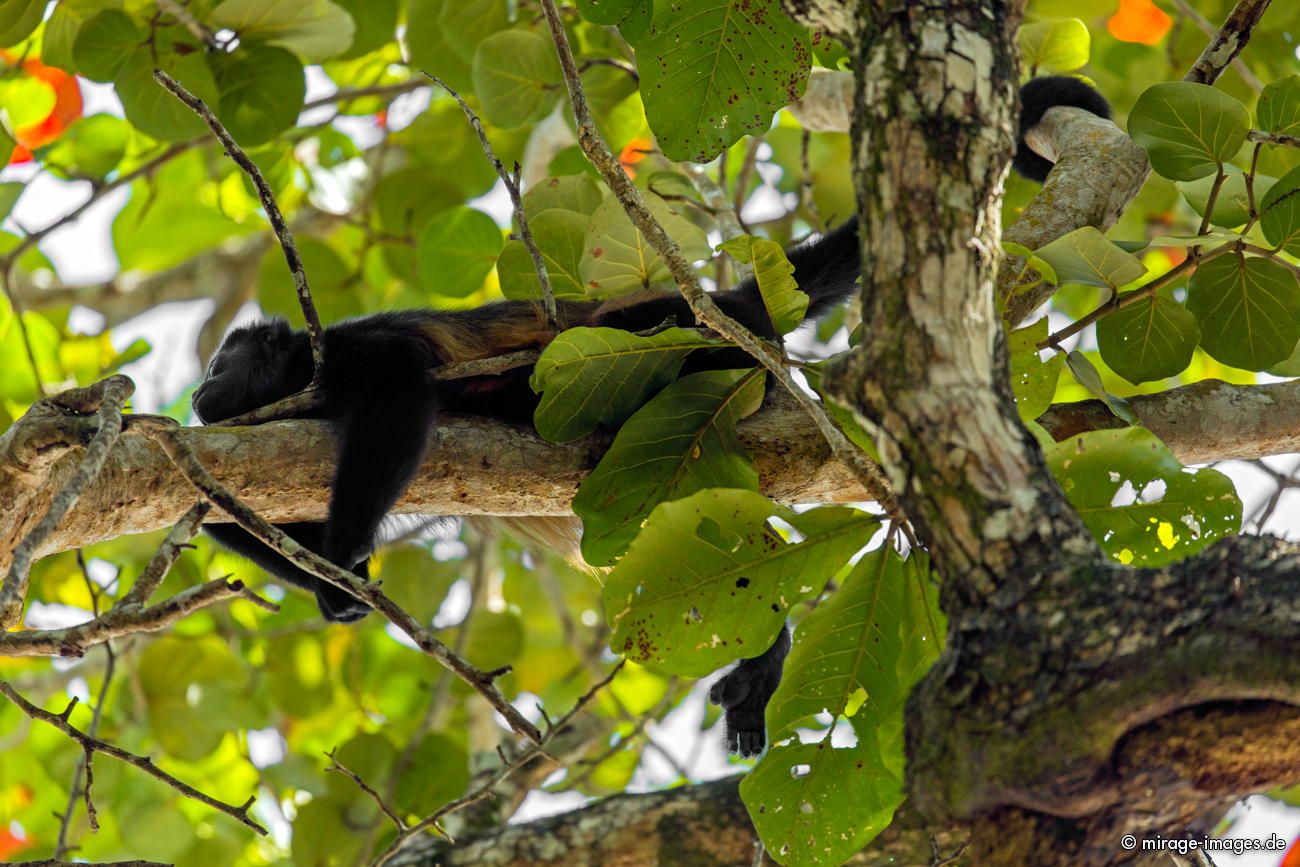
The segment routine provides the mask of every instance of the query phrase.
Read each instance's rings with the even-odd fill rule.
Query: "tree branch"
[[[88,752],[99,752],[134,766],[185,796],[205,804],[235,819],[264,837],[268,831],[247,814],[255,799],[255,795],[238,807],[213,798],[174,777],[161,769],[150,758],[137,755],[92,737],[74,727],[67,720],[77,702],[75,698],[61,714],[54,714],[35,706],[15,691],[9,683],[0,681],[0,694],[4,695],[29,717],[52,725],[77,742]]]

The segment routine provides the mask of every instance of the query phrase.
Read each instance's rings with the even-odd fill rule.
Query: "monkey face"
[[[309,342],[305,333],[293,330],[282,318],[242,326],[229,334],[211,360],[203,381],[192,395],[192,405],[196,416],[205,424],[233,417],[292,395],[306,386],[311,381],[312,367]]]

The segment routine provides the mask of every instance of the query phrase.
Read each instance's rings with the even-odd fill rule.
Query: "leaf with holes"
[[[1300,167],[1296,167],[1284,175],[1274,183],[1260,201],[1260,228],[1271,243],[1292,255],[1300,255]]]
[[[1227,254],[1201,264],[1189,280],[1186,307],[1198,318],[1201,334],[1200,345],[1216,360],[1242,369],[1260,371],[1286,359],[1300,340],[1300,288],[1293,273],[1280,264],[1261,258]]]
[[[736,422],[756,411],[763,400],[765,373],[760,367],[743,370],[702,371],[683,377],[662,390],[623,424],[613,443],[591,474],[583,482],[573,500],[573,511],[583,520],[582,555],[593,566],[612,565],[626,550],[647,517],[658,503],[674,500],[711,487],[758,490],[758,477],[736,434]]]
[[[1200,337],[1200,331],[1195,317],[1176,301],[1154,294],[1102,318],[1097,325],[1097,339],[1102,358],[1110,368],[1130,382],[1136,384],[1176,375],[1187,368]]]
[[[1245,141],[1249,128],[1249,113],[1244,105],[1226,94],[1208,85],[1186,82],[1167,82],[1154,85],[1142,93],[1129,114],[1128,131],[1135,141],[1147,151],[1153,169],[1162,176],[1177,181],[1191,181],[1211,174],[1235,155]]]
[[[1064,353],[1055,352],[1045,361],[1041,358],[1038,345],[1048,337],[1049,322],[1046,316],[1029,325],[1008,334],[1008,347],[1012,388],[1021,420],[1035,419],[1050,407],[1059,377],[1066,360]]]
[[[942,635],[932,632],[938,621],[909,600],[908,579],[916,580],[918,574],[905,574],[905,562],[890,545],[883,545],[860,559],[842,585],[800,623],[781,684],[766,710],[769,739],[773,744],[796,734],[801,723],[820,713],[849,717],[861,712],[877,714],[900,711],[910,688],[925,671],[941,645]],[[921,665],[917,654],[922,652],[926,663]],[[870,710],[864,703],[870,698]]]
[[[625,555],[611,573],[604,589],[606,618],[613,630],[609,646],[631,659],[670,674],[699,677],[739,657],[754,656],[771,645],[792,604],[817,594],[879,525],[875,517],[850,508],[822,507],[799,514],[749,490],[712,488],[656,507]],[[793,527],[801,541],[789,543],[768,521],[775,517]]]
[[[1270,83],[1262,89],[1256,108],[1256,115],[1261,129],[1269,133],[1292,136],[1300,136],[1300,75],[1290,75]]]
[[[794,269],[781,246],[773,241],[748,235],[741,235],[724,241],[721,248],[740,261],[753,266],[753,277],[757,285],[765,308],[778,334],[787,334],[803,323],[809,303],[809,295],[799,290],[793,275]]]
[[[1213,469],[1187,471],[1163,442],[1142,427],[1087,432],[1064,441],[1047,450],[1048,464],[1067,497],[1103,548],[1119,562],[1146,567],[1162,566],[1198,552],[1216,540],[1239,532],[1243,508],[1230,479]]]
[[[665,155],[671,160],[709,161],[745,135],[766,131],[776,110],[802,97],[811,66],[810,34],[783,11],[779,0],[696,0],[657,4],[649,33],[636,45],[646,117]]]
[[[671,279],[667,265],[627,216],[618,200],[612,196],[595,209],[590,218],[580,271],[588,294],[600,296],[619,295],[650,288],[654,284]],[[646,193],[644,197],[647,207],[677,244],[688,261],[709,258],[711,251],[703,230],[673,210],[659,197]]]
[[[741,782],[740,792],[766,850],[781,863],[795,867],[832,867],[843,863],[888,827],[903,798],[901,779],[887,768],[870,738],[860,737],[856,747],[835,749],[827,739],[815,744],[792,743],[773,746],[757,765]]]
[[[1114,289],[1138,279],[1147,273],[1147,269],[1137,257],[1110,241],[1094,227],[1086,226],[1068,233],[1034,252],[1037,256],[1048,263],[1054,271],[1058,285],[1079,284]]]
[[[588,434],[600,425],[613,427],[621,424],[655,394],[675,379],[686,356],[694,351],[725,345],[691,330],[672,328],[644,337],[619,329],[578,327],[565,330],[542,352],[529,382],[534,391],[543,395],[533,418],[539,435],[552,442],[566,442]]]

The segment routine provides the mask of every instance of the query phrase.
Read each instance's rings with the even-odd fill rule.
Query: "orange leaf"
[[[1153,0],[1120,0],[1118,11],[1107,21],[1107,28],[1110,34],[1120,41],[1150,45],[1154,45],[1160,42],[1172,27],[1172,18],[1154,4]]]
[[[10,164],[31,161],[32,151],[54,142],[71,123],[83,115],[83,102],[79,83],[76,77],[59,68],[46,65],[35,59],[22,60],[22,74],[43,81],[55,91],[56,100],[51,112],[41,121],[18,128],[14,132],[14,138],[18,144],[10,159]],[[10,52],[0,52],[0,60],[11,65],[17,60]]]
[[[28,848],[32,845],[32,841],[24,837],[17,837],[7,828],[0,828],[0,859],[4,859],[21,851]]]
[[[1287,852],[1284,856],[1279,867],[1300,867],[1300,836],[1293,841]]]

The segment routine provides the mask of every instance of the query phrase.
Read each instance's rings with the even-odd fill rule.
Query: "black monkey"
[[[336,421],[340,429],[339,454],[327,522],[284,524],[281,529],[313,551],[365,578],[380,522],[417,472],[437,412],[464,412],[515,421],[530,420],[538,401],[528,384],[531,368],[444,382],[432,380],[427,372],[440,364],[487,357],[518,349],[544,347],[555,335],[535,304],[503,302],[468,311],[407,310],[376,314],[339,323],[324,330],[323,405],[316,415]],[[312,361],[307,335],[276,319],[235,329],[225,339],[193,397],[195,415],[206,424],[230,418],[298,392],[312,379]],[[710,699],[725,709],[728,748],[743,755],[756,755],[764,748],[764,709],[778,685],[792,639],[784,628],[770,649],[755,658],[743,660],[711,688]],[[806,319],[815,320],[850,295],[861,269],[856,217],[829,233],[788,252],[798,286],[811,297]],[[559,304],[560,327],[602,326],[634,331],[654,327],[670,319],[685,327],[697,324],[688,304],[676,293],[654,293],[611,302],[564,301]],[[370,608],[349,594],[296,568],[235,524],[215,524],[204,528],[215,540],[287,582],[312,591],[326,620],[348,622],[364,617]],[[1031,178],[1043,181],[1052,164],[1024,146],[1024,135],[1050,106],[1073,105],[1109,117],[1105,98],[1075,78],[1033,80],[1022,89],[1022,121],[1014,167]],[[761,337],[777,337],[753,280],[712,297],[724,311]],[[694,353],[684,370],[723,369],[753,364],[739,349]]]

